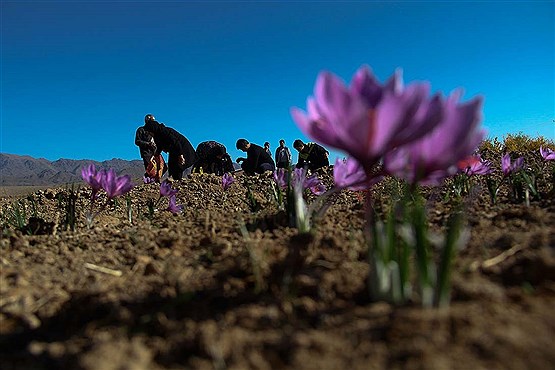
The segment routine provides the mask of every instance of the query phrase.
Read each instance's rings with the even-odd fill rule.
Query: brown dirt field
[[[39,218],[54,223],[52,231],[45,225],[45,235],[28,235],[4,225],[0,242],[0,358],[2,369],[428,369],[553,369],[555,362],[555,202],[546,191],[549,181],[543,179],[542,198],[528,205],[512,202],[504,192],[496,205],[491,205],[486,190],[476,191],[466,201],[469,244],[456,257],[451,306],[447,309],[423,309],[416,301],[400,306],[371,301],[368,294],[368,255],[364,232],[364,206],[360,194],[345,190],[331,199],[332,204],[311,235],[299,235],[296,229],[289,227],[271,199],[268,176],[248,178],[240,174],[227,193],[222,191],[219,178],[213,175],[196,175],[175,183],[184,212],[176,216],[163,210],[167,203],[149,219],[146,202],[159,196],[157,184],[139,185],[131,192],[132,222],[127,219],[124,199],[99,215],[92,229],[86,228],[84,214],[91,191],[85,188],[78,191],[76,231],[62,230],[64,211],[60,209],[57,195],[67,190],[60,188],[33,192]],[[453,205],[434,190],[427,195],[430,229],[441,230]],[[251,213],[245,198],[247,181],[263,208]],[[387,186],[375,188],[372,196],[380,202],[387,202]],[[1,200],[4,214],[13,200],[5,197]]]

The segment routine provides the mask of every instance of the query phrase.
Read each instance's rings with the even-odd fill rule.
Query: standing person
[[[291,164],[291,153],[289,149],[285,144],[285,140],[281,139],[279,142],[279,147],[276,149],[275,154],[275,159],[276,167],[279,168],[288,168]]]
[[[270,143],[269,142],[265,142],[264,145],[264,149],[269,156],[270,154],[270,158],[271,156]]]
[[[329,152],[325,148],[316,143],[304,143],[299,139],[294,141],[293,147],[299,152],[298,161],[295,168],[302,168],[307,165],[309,170],[314,171],[318,169],[329,165],[329,158],[328,160]]]
[[[159,182],[162,176],[167,171],[167,167],[163,158],[159,153],[157,155],[157,147],[152,134],[144,128],[143,125],[136,130],[135,139],[135,143],[139,148],[141,157],[143,161],[145,169],[145,177],[154,179],[155,181]]]
[[[250,143],[245,139],[238,139],[236,145],[237,149],[247,153],[247,158],[237,158],[236,162],[241,163],[241,167],[246,174],[250,175],[256,173],[262,174],[266,171],[275,171],[275,165],[273,160],[269,154],[259,145]]]
[[[206,141],[199,144],[196,149],[197,160],[193,166],[192,172],[201,172],[201,168],[203,173],[213,173],[218,175],[222,175],[225,173],[234,171],[233,163],[224,145],[215,141]]]
[[[195,150],[187,138],[174,129],[166,126],[162,123],[157,122],[153,115],[149,114],[145,116],[145,129],[152,133],[155,142],[157,146],[157,154],[163,151],[168,153],[168,172],[170,177],[175,180],[179,180],[183,177],[183,170],[193,165],[196,159]]]

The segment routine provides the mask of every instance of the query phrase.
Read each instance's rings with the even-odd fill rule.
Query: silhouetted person
[[[187,138],[174,129],[166,126],[162,123],[157,122],[152,114],[145,115],[145,129],[152,133],[155,142],[157,146],[157,154],[163,151],[168,153],[168,174],[175,180],[182,179],[183,171],[194,164],[196,159],[195,150]]]
[[[241,163],[241,167],[246,174],[252,174],[257,173],[261,174],[267,171],[275,171],[275,165],[273,160],[269,154],[259,145],[250,143],[245,139],[238,139],[236,145],[237,149],[247,153],[247,158],[237,158],[237,163]]]
[[[141,157],[143,160],[145,171],[145,176],[153,179],[159,182],[162,176],[167,171],[167,167],[163,158],[159,153],[157,155],[157,147],[155,143],[153,135],[142,126],[136,130],[135,139],[135,143],[139,148]]]
[[[288,147],[286,145],[285,147],[285,142],[282,138],[279,142],[280,146],[276,149],[275,154],[275,159],[276,167],[279,168],[289,168],[291,164],[291,153]]]
[[[227,172],[233,172],[234,169],[232,161],[224,145],[215,141],[206,141],[199,144],[196,149],[197,160],[193,167],[192,172],[201,172],[201,168],[203,173],[213,173],[218,175],[222,175]]]
[[[304,143],[298,139],[294,141],[293,147],[299,152],[296,168],[302,168],[307,166],[309,170],[314,171],[318,169],[329,165],[329,158],[328,160],[329,152],[325,148],[316,143]]]
[[[271,156],[270,143],[269,142],[265,142],[264,145],[264,149],[269,156],[270,154],[270,158]]]

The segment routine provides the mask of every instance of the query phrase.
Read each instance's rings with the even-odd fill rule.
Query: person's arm
[[[288,163],[291,163],[292,159],[291,153],[289,149],[289,148],[286,147],[285,150]]]

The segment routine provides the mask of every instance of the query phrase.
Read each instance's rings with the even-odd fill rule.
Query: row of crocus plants
[[[369,68],[364,66],[357,70],[349,86],[332,73],[323,72],[318,76],[314,89],[314,95],[308,98],[306,112],[295,107],[291,111],[292,117],[303,133],[323,145],[341,150],[348,154],[346,161],[336,163],[334,170],[335,191],[343,189],[359,190],[370,188],[385,176],[390,176],[406,182],[406,190],[386,220],[379,220],[373,210],[370,191],[367,198],[367,232],[369,244],[369,259],[371,270],[369,285],[372,299],[403,303],[413,298],[410,282],[410,261],[414,260],[418,279],[418,297],[424,307],[449,305],[451,268],[456,250],[464,245],[469,233],[463,229],[461,209],[456,210],[450,218],[439,258],[434,258],[430,244],[423,198],[419,192],[419,185],[438,186],[461,170],[458,193],[468,189],[468,177],[491,174],[491,163],[472,156],[484,138],[484,131],[481,127],[482,98],[478,97],[461,103],[462,93],[459,89],[447,97],[436,94],[430,96],[430,86],[427,82],[414,83],[404,86],[399,70],[384,84],[379,83]],[[495,202],[500,186],[506,181],[517,197],[517,188],[523,192],[528,203],[530,194],[537,196],[536,178],[523,169],[523,159],[519,158],[512,162],[508,154],[502,157],[503,180],[497,183],[488,182],[492,202]],[[555,155],[550,149],[539,148],[545,161],[554,159]]]
[[[323,145],[341,150],[349,155],[346,159],[336,161],[334,168],[334,186],[327,190],[315,174],[309,175],[304,168],[291,171],[279,170],[274,173],[273,194],[279,209],[286,210],[291,225],[296,226],[301,233],[310,232],[315,215],[320,217],[327,207],[325,200],[331,194],[346,189],[357,191],[365,190],[367,195],[367,235],[370,267],[369,284],[371,296],[376,300],[384,300],[399,304],[417,299],[425,306],[445,306],[449,304],[452,262],[457,249],[465,244],[469,233],[463,226],[462,209],[456,209],[449,219],[438,258],[433,255],[420,185],[438,186],[447,178],[453,178],[454,192],[459,196],[468,191],[472,176],[487,176],[493,173],[492,163],[473,155],[484,138],[484,130],[480,127],[482,102],[480,97],[461,103],[461,91],[456,91],[446,98],[438,94],[430,96],[430,85],[424,82],[404,86],[399,70],[384,84],[379,83],[368,67],[361,67],[348,86],[332,73],[324,72],[318,76],[312,97],[308,99],[306,112],[294,107],[291,112],[293,119],[305,134]],[[112,170],[97,171],[92,164],[83,170],[83,178],[92,188],[91,207],[86,219],[90,226],[94,217],[113,199],[131,190],[131,181],[127,176],[117,177]],[[502,185],[507,184],[515,196],[537,196],[536,175],[526,170],[522,158],[513,160],[506,154],[501,161],[502,178],[499,182],[489,177],[487,182],[492,202],[496,202],[498,192]],[[374,209],[370,189],[386,176],[396,178],[406,185],[397,203],[384,218],[380,219]],[[183,207],[176,204],[176,190],[167,182],[162,182],[158,200],[149,202],[149,212],[151,216],[163,199],[168,199],[168,211],[179,213]],[[95,213],[93,207],[101,189],[106,192],[106,201]],[[555,153],[548,149],[540,148],[541,155],[546,161],[555,159]],[[227,173],[222,179],[222,188],[226,191],[235,180]],[[410,277],[413,270],[417,273],[417,289],[412,289]],[[319,197],[309,205],[306,200],[308,190]]]

